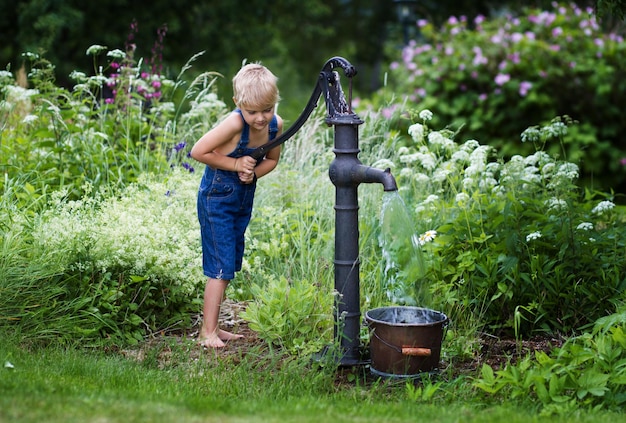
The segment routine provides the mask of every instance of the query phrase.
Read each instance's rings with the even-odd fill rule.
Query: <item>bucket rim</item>
[[[425,307],[413,306],[386,306],[384,307],[379,307],[369,310],[365,311],[365,318],[367,322],[373,322],[378,324],[382,324],[392,326],[433,326],[437,325],[446,324],[449,320],[448,316],[444,313],[436,310]],[[390,322],[378,319],[371,317],[370,313],[378,311],[385,309],[399,309],[420,310],[424,310],[436,313],[443,318],[434,322],[416,323],[406,323]]]

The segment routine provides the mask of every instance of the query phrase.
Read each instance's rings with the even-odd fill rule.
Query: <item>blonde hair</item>
[[[243,66],[233,78],[233,85],[234,101],[237,107],[271,107],[277,104],[280,100],[279,91],[277,85],[278,78],[268,69],[264,66],[258,63],[252,63]]]

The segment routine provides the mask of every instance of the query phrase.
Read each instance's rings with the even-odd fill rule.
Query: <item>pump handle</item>
[[[352,78],[357,72],[355,67],[342,57],[336,56],[327,61],[318,76],[318,80],[311,96],[306,106],[301,114],[291,126],[284,132],[280,136],[257,148],[249,155],[257,160],[261,159],[268,151],[282,144],[294,135],[303,125],[317,106],[318,100],[322,93],[323,88],[327,86],[329,79],[335,67],[341,67],[347,77]]]

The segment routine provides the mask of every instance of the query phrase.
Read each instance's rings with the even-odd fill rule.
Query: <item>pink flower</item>
[[[526,96],[528,92],[532,87],[532,83],[527,81],[523,81],[520,83],[519,92],[520,96],[524,97],[525,96]]]
[[[499,74],[495,77],[494,81],[497,85],[501,86],[510,81],[510,75],[508,74]]]

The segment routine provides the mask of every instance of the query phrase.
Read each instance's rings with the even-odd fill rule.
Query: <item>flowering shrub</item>
[[[581,9],[573,4],[561,5],[553,2],[554,11],[527,9],[519,16],[506,15],[488,20],[479,15],[471,24],[465,17],[451,17],[440,29],[425,21],[418,22],[424,42],[413,41],[403,50],[401,60],[393,63],[388,81],[390,90],[418,107],[434,111],[436,116],[433,122],[438,128],[446,124],[463,134],[486,140],[507,157],[517,154],[532,154],[532,147],[515,141],[524,129],[539,122],[546,123],[554,117],[568,115],[580,122],[563,146],[550,145],[545,152],[580,165],[582,178],[587,182],[592,178],[598,189],[616,188],[626,180],[626,168],[621,160],[626,156],[621,147],[621,135],[626,130],[622,111],[626,108],[625,43],[621,34],[603,31],[591,9]]]
[[[456,298],[490,327],[515,330],[520,334],[535,330],[572,331],[612,311],[623,294],[626,275],[622,264],[626,257],[624,218],[610,197],[588,192],[581,199],[576,188],[578,168],[575,164],[555,159],[542,150],[527,156],[516,155],[506,162],[492,160],[496,155],[492,148],[471,140],[459,144],[453,140],[451,132],[430,130],[431,113],[420,113],[421,119],[409,128],[413,145],[400,147],[394,161],[401,194],[413,210],[418,234],[435,229],[437,236],[428,244],[424,259],[426,268],[415,277],[405,279],[405,289],[420,299],[423,286],[431,287],[430,300],[445,308],[447,299]],[[563,141],[572,122],[556,119],[542,128],[533,128],[525,135],[542,134],[550,141]],[[411,275],[411,269],[404,269],[403,275]]]
[[[108,65],[96,67],[95,75],[89,76],[81,72],[74,72],[70,75],[77,83],[70,89],[55,86],[52,74],[53,66],[39,55],[27,54],[30,68],[27,78],[32,88],[23,88],[18,82],[19,76],[7,71],[0,72],[0,138],[8,141],[0,143],[0,148],[8,178],[23,177],[30,187],[26,197],[35,197],[55,189],[67,189],[73,199],[80,198],[84,184],[91,185],[96,193],[100,187],[124,186],[135,181],[144,172],[162,172],[172,166],[181,166],[191,172],[195,171],[188,155],[190,146],[205,129],[225,113],[225,104],[217,99],[212,86],[217,74],[208,72],[200,74],[187,88],[183,96],[196,110],[184,111],[172,101],[177,89],[184,86],[181,74],[176,82],[158,74],[142,71],[139,63],[135,65],[132,56],[118,49],[107,51]],[[93,44],[86,53],[94,56],[94,63],[108,48]],[[117,88],[109,96],[106,91],[108,86]],[[204,111],[202,123],[198,119],[198,110]],[[118,69],[111,76],[105,76],[109,69]],[[1,179],[0,190],[7,180]]]
[[[195,201],[199,180],[191,178],[181,171],[174,172],[163,181],[155,181],[143,176],[140,183],[130,186],[122,192],[120,197],[88,196],[81,200],[71,201],[60,191],[55,194],[52,204],[41,214],[33,228],[34,250],[53,252],[59,256],[49,259],[62,267],[56,271],[67,275],[66,289],[68,298],[78,296],[85,300],[83,310],[76,311],[91,317],[82,326],[91,328],[95,335],[132,335],[140,340],[145,329],[155,330],[165,327],[179,320],[188,321],[193,302],[204,283]]]

